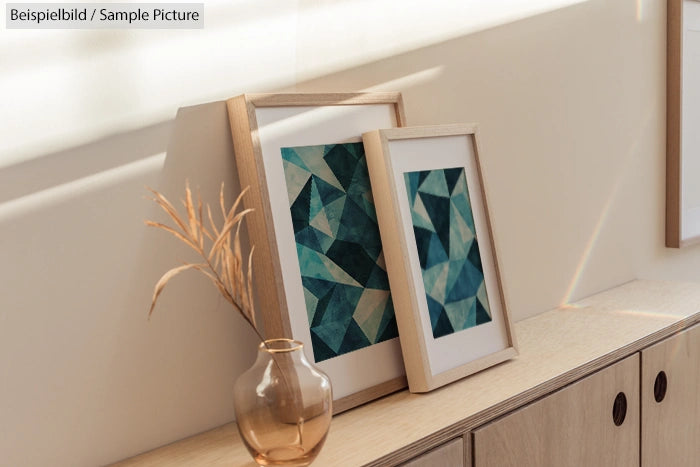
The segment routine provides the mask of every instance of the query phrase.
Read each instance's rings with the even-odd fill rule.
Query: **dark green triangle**
[[[443,313],[444,309],[441,303],[434,299],[428,294],[426,292],[426,298],[428,306],[429,316],[430,314],[431,328],[434,329],[438,322],[439,317],[441,313]]]
[[[322,296],[315,293],[322,291],[318,289],[317,290],[309,289],[318,299],[313,315],[313,319],[309,326],[313,328],[321,325],[325,316],[326,311],[328,310],[328,306],[331,301],[336,284],[326,281],[322,281],[329,284]],[[309,278],[302,278],[308,282]]]
[[[428,256],[427,254],[424,270],[426,270],[436,265],[444,263],[450,261],[444,248],[444,244],[442,243],[437,235],[433,233],[431,236],[430,241],[428,247]]]
[[[302,189],[299,194],[290,207],[290,209],[293,225],[294,233],[298,232],[309,226],[310,205],[312,186],[312,180],[310,177],[309,179]]]
[[[414,204],[418,188],[420,172],[408,172],[404,174],[404,178],[406,185],[409,203],[412,207]]]
[[[427,171],[423,171],[417,172],[418,174],[418,187],[420,187],[420,186],[426,178],[427,178],[431,171],[429,170]]]
[[[437,338],[454,333],[454,329],[450,321],[448,316],[444,310],[439,316],[438,320],[436,324],[433,328],[433,337]]]
[[[481,259],[480,252],[477,239],[476,238],[472,240],[472,244],[468,253],[467,258],[472,265],[479,271],[483,272],[483,269]]]
[[[375,263],[365,285],[366,288],[384,290],[389,290],[389,284],[387,272],[381,267]]]
[[[430,243],[434,233],[426,229],[419,227],[414,226],[414,233],[416,241],[420,264],[422,269],[425,270],[428,261],[428,257],[430,250]]]
[[[451,290],[447,291],[447,295],[445,299],[445,303],[457,302],[470,297],[475,296],[484,279],[483,273],[475,268],[469,261],[465,261],[461,270],[458,275],[456,280]]]
[[[476,301],[476,325],[490,322],[492,319],[491,317],[478,299]]]
[[[311,175],[316,184],[317,189],[323,205],[326,206],[341,197],[346,195],[345,193],[334,186],[328,183],[321,178],[316,175]]]
[[[357,323],[352,319],[348,326],[338,353],[343,354],[369,346],[371,343]]]
[[[366,286],[368,280],[376,264],[375,262],[365,251],[359,244],[355,243],[335,240],[326,253],[326,256],[342,269],[346,273],[363,286]]]
[[[445,178],[446,180],[449,193],[452,194],[455,186],[464,172],[464,168],[458,167],[460,168],[454,168],[444,169]]]
[[[450,215],[450,199],[446,197],[435,196],[427,193],[419,193],[431,221],[448,257],[449,257]]]
[[[339,228],[336,236],[338,240],[354,243],[362,246],[369,256],[374,260],[378,258],[382,250],[381,239],[378,226],[375,220],[359,205],[352,199],[348,197],[345,202]]]
[[[357,155],[352,153],[347,149],[345,144],[326,145],[325,151],[324,160],[343,187],[347,191],[351,184],[353,176],[358,160]],[[362,145],[362,143],[348,143],[348,145],[353,144],[357,144]]]
[[[302,282],[303,286],[317,298],[321,298],[327,294],[328,294],[335,285],[335,283],[326,280],[302,276]]]
[[[314,357],[315,362],[320,362],[337,356],[337,353],[327,346],[323,340],[317,335],[313,329],[311,329],[311,336],[312,346]]]
[[[376,343],[381,342],[398,337],[398,329],[392,300],[390,296],[383,313],[381,323],[380,323],[378,336],[376,339]]]
[[[303,245],[320,253],[323,253],[323,250],[318,240],[317,231],[313,227],[309,226],[302,229],[295,233],[295,239],[297,244]]]

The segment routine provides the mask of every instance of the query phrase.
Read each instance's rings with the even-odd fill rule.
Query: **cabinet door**
[[[439,466],[460,467],[464,465],[464,438],[459,438],[442,445],[403,464],[402,467],[432,467]]]
[[[642,351],[642,388],[641,392],[642,422],[642,466],[697,466],[700,461],[700,326],[695,326],[648,348]]]
[[[473,431],[474,467],[579,466],[639,466],[639,355],[637,354],[584,378],[527,406]]]

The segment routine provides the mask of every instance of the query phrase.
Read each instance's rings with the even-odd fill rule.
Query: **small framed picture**
[[[400,93],[340,93],[336,94],[269,94],[241,95],[227,101],[234,147],[241,186],[251,188],[245,199],[246,206],[255,209],[248,219],[248,230],[255,247],[254,269],[258,302],[267,338],[286,337],[303,341],[308,357],[331,378],[334,396],[333,409],[337,413],[406,387],[407,383],[402,359],[397,327],[361,134],[372,129],[403,126],[404,118]]]
[[[700,243],[700,169],[700,134],[697,130],[700,120],[700,38],[700,2],[689,0],[667,0],[667,56],[666,163],[666,247],[679,248]]]
[[[517,355],[515,338],[504,298],[479,161],[480,151],[475,125],[446,125],[369,131],[363,135],[392,294],[394,300],[402,349],[410,390],[414,392],[426,392],[511,358]]]

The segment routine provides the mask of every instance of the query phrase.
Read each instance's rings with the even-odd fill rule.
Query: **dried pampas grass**
[[[187,180],[185,188],[185,198],[182,202],[186,213],[182,217],[172,204],[160,193],[149,188],[154,196],[153,200],[167,213],[174,223],[174,227],[164,224],[147,220],[146,225],[164,230],[172,235],[192,249],[201,257],[202,262],[188,263],[172,268],[163,275],[155,285],[151,305],[148,316],[152,314],[159,296],[169,281],[181,272],[191,269],[198,271],[208,277],[222,295],[241,315],[250,325],[262,341],[265,341],[257,326],[253,301],[252,276],[252,268],[253,246],[247,260],[247,273],[244,272],[240,241],[240,228],[245,217],[253,209],[240,209],[247,188],[242,191],[228,211],[225,207],[223,182],[220,191],[219,202],[224,221],[220,229],[216,227],[209,204],[206,208],[208,228],[203,217],[203,205],[198,192],[195,205],[192,193]]]

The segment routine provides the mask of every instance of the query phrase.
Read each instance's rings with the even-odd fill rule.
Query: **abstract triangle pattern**
[[[459,167],[403,173],[411,210],[412,221],[433,335],[435,339],[492,321],[478,243],[464,169]]]
[[[359,143],[339,144],[281,148],[291,218],[294,231],[315,362],[329,359],[397,337],[398,333],[382,249],[363,145]]]

